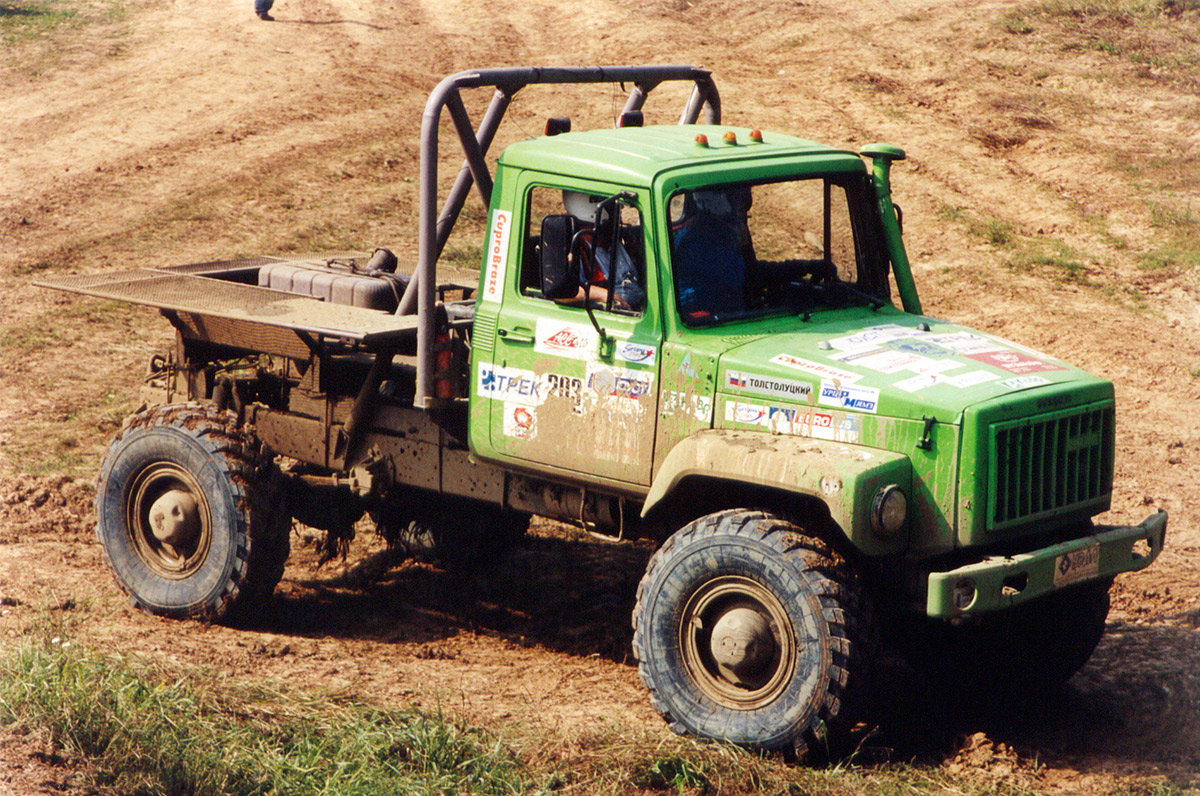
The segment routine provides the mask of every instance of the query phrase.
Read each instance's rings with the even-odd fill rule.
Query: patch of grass
[[[1083,17],[1094,16],[1121,16],[1144,17],[1156,16],[1173,10],[1186,11],[1200,8],[1200,0],[1045,0],[1035,7],[1038,12],[1053,16]]]
[[[672,788],[681,793],[693,788],[708,789],[710,782],[700,766],[685,757],[670,756],[654,760],[639,773],[638,777],[640,786],[661,790]]]
[[[1083,285],[1095,286],[1088,275],[1087,257],[1060,240],[1040,237],[1031,238],[1021,235],[1013,223],[997,219],[980,219],[965,208],[947,205],[938,213],[941,220],[964,225],[972,236],[997,249],[1008,252],[1008,266],[1021,270],[1036,269],[1056,279]]]
[[[1034,32],[1034,27],[1028,22],[1027,18],[1024,14],[1017,12],[1010,12],[1001,19],[1001,27],[1008,33],[1016,35],[1026,35]]]
[[[268,794],[513,794],[530,792],[532,781],[522,765],[499,739],[441,715],[409,711],[385,711],[362,704],[296,695],[267,685],[222,685],[214,678],[184,678],[133,659],[102,656],[57,637],[26,643],[0,663],[0,720],[47,732],[52,742],[90,760],[98,785],[132,793],[244,796]]]
[[[1157,202],[1150,202],[1151,224],[1155,227],[1190,236],[1195,235],[1200,229],[1200,218],[1193,214],[1190,202],[1184,210],[1179,210],[1169,207]]]
[[[1172,268],[1186,271],[1200,267],[1200,215],[1194,212],[1190,202],[1182,210],[1160,201],[1150,202],[1150,222],[1153,227],[1162,231],[1166,239],[1163,245],[1141,256],[1139,266],[1144,270],[1159,270]]]
[[[132,313],[128,305],[112,301],[97,301],[79,297],[36,316],[0,326],[0,351],[5,351],[13,355],[25,355],[53,347],[67,345],[93,338],[97,333],[112,332],[122,328],[129,329],[133,322]]]
[[[26,73],[36,75],[59,63],[63,51],[55,45],[66,37],[73,36],[82,28],[92,26],[115,26],[123,22],[129,15],[125,0],[0,0],[0,55],[11,61]],[[106,55],[114,55],[119,53],[110,47],[104,49]]]
[[[980,218],[968,209],[960,206],[945,205],[939,212],[939,217],[942,221],[964,225],[971,235],[992,246],[1002,249],[1010,248],[1016,244],[1019,237],[1014,223],[993,218]]]
[[[35,319],[0,326],[0,351],[5,351],[11,355],[27,355],[60,344],[62,339],[59,329],[52,327],[46,327],[43,316]]]
[[[1023,761],[999,784],[992,776],[951,771],[936,762],[859,764],[852,760],[826,768],[791,767],[773,757],[747,752],[725,744],[670,737],[606,721],[567,739],[553,739],[544,727],[518,728],[503,738],[439,712],[388,710],[358,700],[315,695],[268,682],[233,681],[209,671],[154,664],[134,657],[98,654],[70,636],[87,610],[69,598],[43,610],[39,623],[26,630],[24,643],[0,656],[0,723],[44,734],[52,744],[86,760],[92,786],[117,792],[163,796],[402,796],[410,794],[623,794],[630,793],[821,796],[932,796],[951,792],[963,796],[1032,796],[1038,783],[1037,764]],[[1165,790],[1144,792],[1174,794],[1165,777],[1139,780]]]
[[[42,0],[35,2],[24,2],[20,0],[9,0],[0,6],[0,43],[9,46],[28,40],[48,35],[58,29],[75,25],[82,21],[80,10],[85,4],[72,2],[68,0]]]
[[[9,443],[7,450],[18,470],[32,475],[57,474],[78,477],[94,477],[99,459],[103,453],[106,442],[138,405],[137,393],[111,390],[97,400],[87,395],[78,396],[79,404],[44,418],[37,427],[31,427],[28,433]]]
[[[1061,50],[1069,52],[1101,51],[1118,60],[1145,67],[1140,78],[1181,84],[1193,89],[1200,84],[1200,77],[1194,73],[1200,64],[1200,41],[1194,34],[1195,24],[1188,24],[1200,8],[1200,0],[1045,0],[1025,9],[1026,14],[1045,23],[1042,27],[1055,29]],[[1011,16],[1001,17],[1001,24]]]
[[[441,258],[441,264],[460,269],[469,270],[478,270],[480,266],[482,257],[481,248],[477,246],[461,245],[455,245],[446,247]]]
[[[40,260],[36,262],[19,264],[13,268],[13,275],[20,277],[34,276],[53,269],[56,265],[50,261]]]
[[[1189,270],[1200,266],[1200,251],[1192,249],[1183,249],[1173,246],[1166,246],[1140,255],[1138,265],[1141,270],[1151,271],[1172,270]]]
[[[1088,270],[1080,254],[1062,241],[1051,239],[1040,239],[1031,241],[1022,241],[1019,249],[1011,260],[1014,267],[1025,269],[1040,269],[1056,278],[1075,283],[1089,285],[1093,284],[1088,275]]]
[[[90,468],[94,472],[95,464],[85,451],[81,450],[78,438],[70,433],[50,440],[41,439],[35,444],[13,446],[12,455],[22,471],[34,475],[62,474],[76,476],[82,474]]]
[[[968,211],[963,206],[948,205],[944,205],[939,212],[939,218],[943,221],[950,222],[965,223],[968,217]]]
[[[1015,225],[1013,223],[996,219],[984,219],[982,220],[974,220],[969,223],[969,228],[972,233],[990,245],[1000,248],[1006,248],[1015,244],[1017,238]]]

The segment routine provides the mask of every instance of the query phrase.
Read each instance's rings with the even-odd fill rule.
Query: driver
[[[684,316],[696,318],[746,310],[745,290],[748,252],[752,252],[746,220],[750,205],[749,188],[729,188],[725,189],[695,191],[685,194],[683,218],[673,242],[673,262],[680,307]]]
[[[579,290],[575,296],[565,299],[565,303],[579,303],[588,300],[606,303],[608,299],[608,287],[611,276],[612,280],[614,306],[638,312],[644,308],[646,294],[640,283],[639,270],[631,255],[619,239],[614,240],[612,219],[605,210],[598,227],[594,227],[596,209],[602,199],[579,192],[563,191],[564,205],[570,214],[585,225],[579,260]],[[616,263],[613,268],[614,250]]]

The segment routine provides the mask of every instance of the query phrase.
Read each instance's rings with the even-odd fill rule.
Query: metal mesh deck
[[[280,262],[275,258],[257,258],[252,260],[229,261],[163,269],[141,269],[124,272],[51,278],[35,281],[38,286],[160,308],[165,310],[252,322],[309,333],[371,343],[391,341],[416,335],[417,316],[399,316],[368,309],[332,304],[293,294],[189,273],[191,269],[209,274],[260,266],[266,262]]]
[[[356,261],[361,265],[365,265],[372,255],[368,252],[356,251],[338,251],[286,257],[262,256],[250,258],[214,261],[199,263],[156,267],[154,270],[176,273],[207,275],[240,271],[246,269],[255,269],[271,263],[289,262],[320,267],[329,260]]]

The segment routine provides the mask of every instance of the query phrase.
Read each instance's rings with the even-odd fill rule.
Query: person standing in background
[[[266,21],[272,21],[275,19],[269,13],[270,10],[273,4],[273,0],[255,0],[255,12],[260,19]]]

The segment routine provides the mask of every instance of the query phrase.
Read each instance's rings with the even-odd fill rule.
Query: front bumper
[[[1144,568],[1154,561],[1162,551],[1167,523],[1167,512],[1159,511],[1136,526],[1098,526],[1091,535],[1019,555],[989,557],[980,562],[929,575],[926,605],[926,615],[936,618],[950,618],[976,615],[1016,606],[1062,588]],[[1146,543],[1135,550],[1139,542]]]

